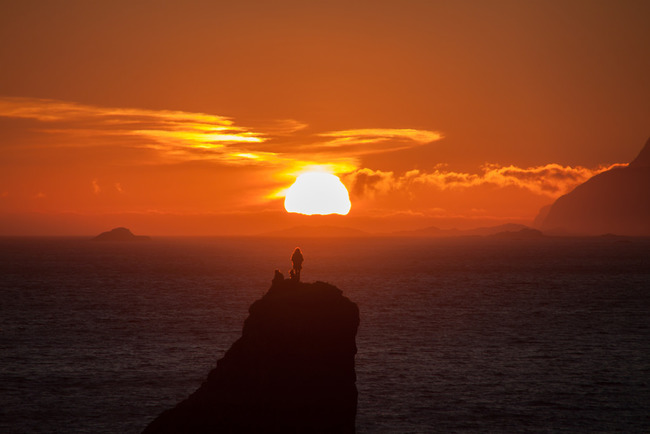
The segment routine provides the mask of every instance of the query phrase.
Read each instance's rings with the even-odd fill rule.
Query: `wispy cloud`
[[[170,164],[197,161],[236,166],[254,166],[271,169],[284,182],[302,172],[316,168],[338,174],[353,172],[359,168],[361,155],[384,153],[424,145],[440,139],[441,133],[425,130],[372,128],[310,133],[306,124],[290,119],[255,123],[255,128],[241,126],[228,117],[196,112],[103,107],[48,99],[0,97],[0,117],[29,119],[36,122],[35,130],[43,134],[50,135],[53,139],[39,141],[32,146],[52,148],[77,148],[102,147],[119,149],[114,158],[124,158],[123,164]],[[128,149],[149,151],[129,153],[121,152]],[[100,188],[93,183],[93,192],[98,193]]]
[[[231,118],[196,112],[123,108],[109,108],[48,99],[0,97],[0,117],[31,119],[40,122],[39,131],[64,138],[55,142],[64,147],[113,146],[117,143],[122,147],[146,148],[157,152],[164,162],[193,160],[212,161],[235,165],[260,164],[284,167],[290,167],[293,172],[309,166],[329,164],[334,166],[337,172],[355,170],[358,166],[358,157],[367,154],[388,152],[425,144],[440,139],[441,135],[432,131],[409,129],[360,129],[328,132],[310,135],[305,133],[306,124],[288,119],[258,124],[255,129],[237,125]]]
[[[361,129],[334,131],[319,134],[320,137],[329,138],[326,141],[313,144],[312,147],[319,147],[323,149],[338,152],[346,152],[356,156],[396,151],[426,144],[442,139],[441,133],[426,130],[408,129],[385,129],[377,128],[375,129]]]
[[[122,125],[132,123],[143,123],[147,121],[158,122],[165,120],[173,124],[194,123],[213,125],[229,126],[233,123],[230,118],[200,113],[166,110],[155,110],[124,108],[108,108],[63,101],[47,99],[16,97],[0,97],[0,115],[5,117],[28,118],[48,122],[82,120],[95,120],[107,125],[114,124]]]
[[[0,101],[0,117],[31,119],[42,122],[40,131],[64,137],[66,141],[58,141],[58,145],[71,146],[101,146],[114,145],[116,137],[121,139],[120,144],[156,150],[166,156],[181,160],[210,158],[230,161],[238,153],[246,153],[245,145],[259,143],[266,140],[263,134],[235,125],[231,118],[200,113],[179,111],[118,108],[108,108],[44,99],[2,97]]]
[[[405,139],[422,144],[431,142],[442,138],[441,133],[424,130],[410,129],[397,129],[375,128],[373,129],[360,129],[344,130],[325,133],[320,134],[321,136],[328,137],[345,138],[351,141],[358,140],[363,140],[384,141],[390,139]]]

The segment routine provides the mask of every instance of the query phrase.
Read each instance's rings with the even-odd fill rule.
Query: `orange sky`
[[[361,1],[357,2],[259,1],[23,1],[0,4],[0,235],[93,234],[119,225],[150,235],[253,234],[300,224],[329,224],[377,231],[412,229],[430,226],[467,228],[508,222],[531,223],[539,208],[600,171],[633,158],[650,135],[650,3],[645,1]],[[350,192],[353,211],[347,216],[309,217],[285,213],[282,194],[300,171],[312,165],[326,166],[340,177]]]

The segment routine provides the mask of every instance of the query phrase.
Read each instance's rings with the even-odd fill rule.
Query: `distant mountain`
[[[521,240],[533,240],[543,238],[545,237],[543,233],[536,229],[526,227],[517,231],[506,231],[497,233],[489,236],[491,237],[500,239]]]
[[[639,154],[627,167],[615,168],[592,177],[569,193],[558,198],[548,210],[542,209],[537,219],[540,223],[540,229],[548,234],[600,235],[609,234],[636,236],[650,236],[650,138]],[[543,212],[548,212],[544,218]]]
[[[510,223],[500,225],[487,227],[482,227],[464,231],[468,235],[475,235],[484,236],[493,235],[506,232],[517,232],[530,229],[530,228],[524,225],[520,224]]]
[[[462,232],[457,229],[443,229],[433,226],[420,229],[403,231],[397,231],[390,234],[394,236],[415,237],[439,237],[458,236]]]
[[[137,241],[150,240],[150,237],[146,236],[137,236],[132,233],[129,229],[122,227],[118,227],[110,231],[104,232],[100,234],[93,239],[95,241]]]
[[[347,237],[361,237],[370,236],[367,232],[347,227],[325,226],[297,226],[281,230],[268,232],[260,234],[260,236],[277,237]]]
[[[391,234],[397,236],[416,237],[445,237],[468,236],[487,236],[507,232],[517,232],[526,229],[531,229],[524,225],[512,223],[509,223],[500,225],[488,227],[481,227],[467,230],[451,229],[442,229],[435,227],[429,227],[421,229],[409,231],[401,231]]]

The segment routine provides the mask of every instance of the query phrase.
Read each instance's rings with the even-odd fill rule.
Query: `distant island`
[[[122,227],[112,229],[111,231],[104,232],[92,239],[95,241],[117,241],[121,242],[128,241],[145,241],[150,240],[150,236],[134,235],[129,229]]]
[[[557,235],[586,235],[590,236],[608,234],[631,236],[650,236],[650,138],[637,157],[626,167],[618,167],[601,173],[591,178],[568,193],[560,197],[549,207],[543,207],[535,221],[544,234]]]

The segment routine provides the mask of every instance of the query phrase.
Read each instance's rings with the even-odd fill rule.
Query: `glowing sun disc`
[[[287,191],[284,204],[287,212],[294,213],[299,213],[309,215],[320,215],[335,214],[346,215],[350,212],[351,204],[348,192],[338,177],[332,174],[321,172],[307,172],[298,176],[296,180]]]

